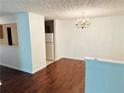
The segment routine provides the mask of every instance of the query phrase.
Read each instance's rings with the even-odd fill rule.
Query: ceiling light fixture
[[[79,29],[83,29],[88,27],[90,24],[89,19],[90,21],[90,19],[86,17],[82,17],[82,18],[77,19],[76,25]]]

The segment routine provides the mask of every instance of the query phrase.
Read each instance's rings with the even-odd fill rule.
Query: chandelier
[[[89,26],[90,25],[89,18],[85,17],[81,17],[83,18],[77,19],[76,25],[79,29],[83,29]]]

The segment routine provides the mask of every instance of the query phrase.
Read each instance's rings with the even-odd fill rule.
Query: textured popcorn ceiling
[[[50,18],[55,18],[53,19],[62,18],[71,18],[78,17],[82,16],[82,12],[83,14],[84,12],[85,16],[101,16],[118,15],[123,15],[124,13],[124,0],[0,0],[0,15],[6,15],[19,12],[26,12],[28,11],[38,13],[45,16],[45,17]]]

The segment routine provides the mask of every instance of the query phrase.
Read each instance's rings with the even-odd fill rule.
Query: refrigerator
[[[46,60],[53,61],[54,61],[55,54],[55,50],[54,47],[55,49],[54,44],[55,46],[54,38],[54,34],[52,33],[45,33],[46,45]]]

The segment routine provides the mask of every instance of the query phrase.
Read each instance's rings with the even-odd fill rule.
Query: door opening
[[[54,21],[52,20],[48,21],[45,21],[45,38],[46,42],[45,40],[46,46],[46,59],[47,65],[48,65],[54,62],[55,58],[55,43],[54,39],[55,41],[54,36]]]
[[[8,41],[8,45],[11,45],[9,46],[13,45],[12,41],[12,37],[11,28],[9,27],[7,27],[7,31]]]

